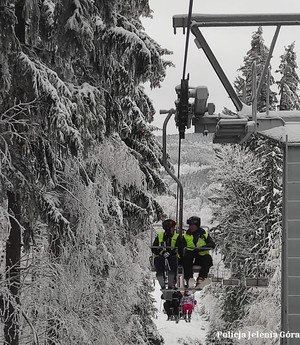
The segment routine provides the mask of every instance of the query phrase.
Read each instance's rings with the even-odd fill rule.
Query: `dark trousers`
[[[175,298],[177,299],[168,300],[165,302],[164,303],[164,308],[169,318],[172,315],[179,315],[179,306],[180,302],[179,299]],[[173,311],[172,309],[173,307]]]
[[[202,255],[190,253],[186,253],[183,259],[184,279],[187,281],[191,278],[193,277],[193,271],[192,267],[193,265],[197,265],[201,266],[201,269],[198,275],[198,276],[206,279],[210,268],[213,264],[211,255],[210,254]]]
[[[161,287],[161,288],[165,288],[165,283],[164,283],[166,278],[165,275],[165,271],[169,269],[165,267],[168,262],[170,269],[168,272],[168,288],[172,288],[176,280],[178,262],[177,257],[178,256],[172,255],[165,259],[164,257],[160,256],[156,257],[154,260],[154,264],[155,266],[157,279]]]

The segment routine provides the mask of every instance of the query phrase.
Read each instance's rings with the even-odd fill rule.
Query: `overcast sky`
[[[159,115],[159,109],[169,109],[173,107],[176,96],[174,88],[179,84],[182,76],[185,37],[179,28],[174,36],[172,24],[172,16],[176,14],[187,14],[190,0],[150,0],[150,6],[153,11],[153,19],[143,19],[145,31],[163,47],[173,51],[173,55],[165,57],[175,63],[175,68],[168,68],[167,76],[160,89],[151,90],[146,86],[147,92],[153,101],[157,112],[154,124],[161,128],[165,115]],[[231,83],[237,77],[237,69],[243,64],[243,59],[250,47],[252,33],[257,30],[257,27],[237,27],[233,28],[205,28],[201,30]],[[194,0],[193,13],[212,14],[254,13],[300,13],[300,0],[214,0],[206,1]],[[190,75],[190,86],[205,85],[209,88],[209,102],[215,103],[217,112],[221,112],[224,106],[235,109],[225,90],[203,52],[196,48],[192,34],[190,40],[187,71]],[[272,73],[276,80],[280,79],[280,75],[274,71],[279,67],[280,56],[284,51],[284,47],[295,41],[298,67],[300,64],[300,26],[286,26],[281,28],[271,63]],[[272,27],[263,27],[263,36],[265,40],[265,44],[269,47],[276,28]],[[174,120],[171,120],[168,133],[177,133]]]

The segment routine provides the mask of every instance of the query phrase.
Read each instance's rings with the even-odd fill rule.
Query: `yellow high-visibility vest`
[[[180,234],[174,233],[171,239],[171,249],[175,248],[177,239],[179,235]],[[164,234],[164,232],[162,232],[158,234],[159,246],[162,246]],[[159,255],[154,255],[154,257],[156,257]]]
[[[185,234],[184,237],[186,241],[188,249],[187,247],[186,250],[190,250],[191,251],[195,249],[196,248],[200,248],[206,245],[206,241],[202,237],[198,239],[196,246],[195,245],[193,241],[193,235]],[[204,255],[209,254],[209,253],[208,249],[207,251],[203,251],[198,253],[200,255]],[[204,238],[207,239],[208,235],[208,234],[207,230],[204,235]]]

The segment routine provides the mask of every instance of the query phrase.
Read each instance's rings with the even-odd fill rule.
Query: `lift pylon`
[[[229,120],[227,116],[213,115],[194,116],[192,121],[196,133],[204,133],[208,131],[215,134],[214,142],[227,143],[241,143],[248,139],[254,131],[280,142],[285,147],[284,160],[284,191],[283,202],[284,206],[283,219],[284,225],[282,239],[282,299],[281,304],[282,316],[281,329],[285,334],[299,332],[300,316],[300,211],[300,112],[282,112],[259,114],[250,107],[245,105],[240,101],[222,69],[205,40],[199,28],[205,27],[254,26],[275,26],[276,30],[271,47],[275,44],[280,26],[295,25],[300,25],[300,14],[232,14],[215,15],[195,14],[190,17],[183,15],[173,16],[173,22],[174,32],[178,28],[191,27],[191,31],[196,37],[197,45],[202,48],[208,58],[233,102],[238,112],[236,117]],[[299,343],[299,339],[286,337],[280,339],[281,345],[295,345]],[[266,63],[265,71],[270,67]],[[247,119],[243,122],[239,119]]]

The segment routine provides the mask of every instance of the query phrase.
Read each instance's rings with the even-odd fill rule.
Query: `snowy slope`
[[[161,295],[160,286],[156,280],[155,289],[153,295],[156,301],[155,305],[158,311],[157,317],[154,321],[158,328],[159,332],[165,340],[165,345],[174,345],[178,344],[178,339],[181,338],[185,340],[188,338],[195,339],[199,339],[203,345],[205,344],[205,340],[206,330],[208,327],[208,322],[202,319],[200,313],[200,308],[201,292],[196,292],[195,297],[198,302],[194,310],[192,315],[192,319],[190,323],[185,322],[184,320],[180,320],[178,324],[174,321],[167,321],[167,315],[163,313],[163,305],[164,301],[160,299]]]

